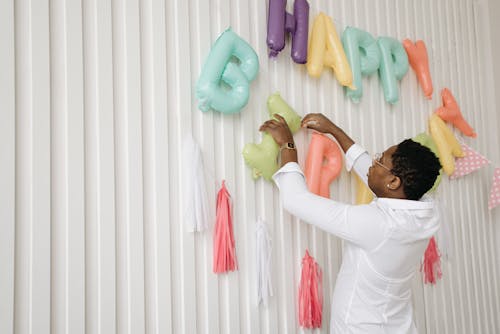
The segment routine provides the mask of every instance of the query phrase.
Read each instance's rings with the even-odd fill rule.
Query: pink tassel
[[[225,182],[223,179],[221,188],[219,191],[217,196],[216,219],[214,238],[214,256],[213,269],[214,273],[221,273],[229,271],[233,271],[237,269],[237,263],[231,213],[230,195],[225,186]]]
[[[322,292],[322,272],[319,266],[306,250],[305,255],[302,260],[302,268],[301,279],[299,289],[299,325],[305,328],[321,328],[322,316],[323,295]]]
[[[430,240],[424,255],[424,260],[421,269],[424,273],[424,283],[436,284],[437,279],[441,279],[442,275],[440,258],[441,256],[434,237],[433,236]]]

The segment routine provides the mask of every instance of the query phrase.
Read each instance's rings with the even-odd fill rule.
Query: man
[[[297,162],[297,153],[291,132],[283,117],[275,115],[276,119],[266,121],[259,130],[268,132],[280,146],[281,167],[273,177],[281,196],[284,208],[305,222],[316,226],[345,240],[344,256],[334,289],[330,329],[330,333],[416,333],[411,300],[411,282],[430,238],[439,229],[439,212],[432,199],[424,195],[433,185],[441,167],[437,157],[427,148],[411,140],[406,140],[373,158],[338,127],[322,114],[307,114],[302,121],[302,126],[334,136],[345,153],[347,170],[354,169],[377,197],[369,204],[354,206],[317,196],[308,191],[304,176]]]

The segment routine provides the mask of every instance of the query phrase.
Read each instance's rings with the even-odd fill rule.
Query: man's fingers
[[[286,124],[286,120],[280,115],[276,113],[277,114],[272,115],[280,122]]]
[[[319,124],[319,122],[311,117],[306,117],[308,118],[304,118],[301,123],[302,127],[314,126]]]
[[[301,123],[302,126],[305,126],[310,119],[311,118],[311,114],[306,115],[302,120]]]
[[[277,127],[277,123],[276,125],[274,122],[270,122],[266,125],[270,128],[274,128],[273,129]]]
[[[274,129],[278,127],[279,125],[279,123],[270,121],[266,121],[261,127],[261,128],[270,129]]]

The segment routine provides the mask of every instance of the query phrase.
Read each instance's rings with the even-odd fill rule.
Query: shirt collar
[[[433,199],[428,196],[423,196],[420,200],[416,201],[417,200],[396,199],[390,198],[375,198],[375,200],[382,204],[384,204],[391,208],[396,209],[418,210],[422,210],[431,209],[434,207],[434,203]]]

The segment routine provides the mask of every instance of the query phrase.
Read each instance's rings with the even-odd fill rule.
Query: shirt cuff
[[[295,172],[301,174],[305,179],[305,177],[301,168],[299,164],[295,162],[288,162],[277,171],[272,177],[272,178],[278,187],[279,189],[279,183],[280,175],[291,172]]]
[[[345,155],[345,163],[347,171],[351,171],[352,168],[356,161],[363,153],[367,152],[364,148],[357,144],[353,144],[347,151]]]

